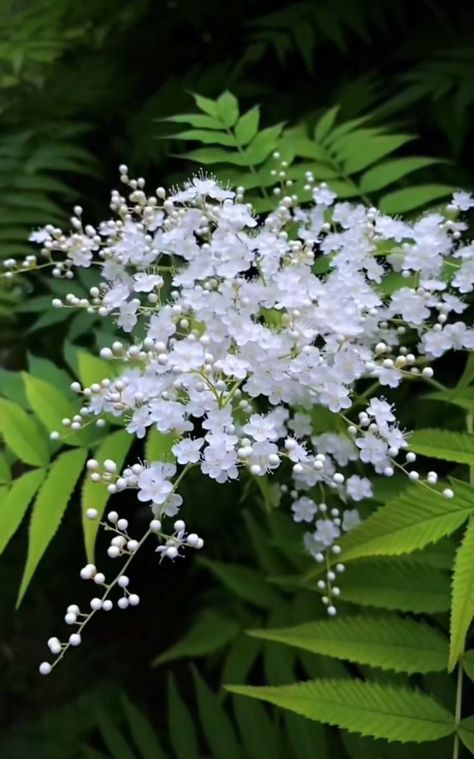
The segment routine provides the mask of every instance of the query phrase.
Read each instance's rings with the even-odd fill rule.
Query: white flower
[[[452,201],[452,205],[456,206],[459,210],[463,211],[467,211],[474,206],[474,198],[472,194],[467,192],[462,191],[458,191],[453,193]]]
[[[313,519],[317,511],[317,506],[311,498],[304,496],[293,502],[291,507],[293,514],[293,518],[295,522],[311,522]]]
[[[138,477],[138,499],[143,502],[151,501],[154,505],[160,505],[164,503],[170,495],[173,489],[173,484],[168,478],[173,477],[176,471],[176,467],[170,464],[154,463],[142,470]]]
[[[184,465],[190,463],[197,463],[200,459],[200,451],[204,443],[204,438],[198,438],[193,440],[186,438],[173,445],[172,450],[178,462],[179,463]]]
[[[337,539],[340,535],[340,528],[334,524],[334,522],[329,519],[318,519],[316,522],[316,529],[313,534],[315,540],[326,548],[331,546]]]
[[[359,513],[356,508],[352,510],[344,511],[342,525],[343,530],[347,532],[351,530],[360,524],[361,519]]]
[[[368,478],[357,476],[359,475],[353,475],[347,479],[345,483],[347,495],[354,501],[360,501],[367,498],[371,498],[373,494],[373,488],[372,484]]]

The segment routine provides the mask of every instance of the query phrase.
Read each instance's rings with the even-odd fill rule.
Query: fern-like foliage
[[[273,51],[281,65],[286,64],[289,57],[296,54],[302,58],[309,71],[314,71],[315,50],[323,43],[329,43],[337,48],[340,53],[348,54],[351,40],[355,37],[368,43],[373,34],[383,32],[388,22],[395,26],[403,19],[403,3],[389,0],[374,4],[359,0],[337,0],[313,3],[304,0],[290,4],[286,7],[251,20],[249,24],[251,31],[248,37],[248,48],[245,54],[244,63],[257,61],[269,50]]]
[[[75,194],[70,185],[63,181],[61,174],[93,174],[98,165],[89,151],[77,145],[75,138],[83,130],[65,125],[62,129],[56,130],[56,139],[37,137],[30,131],[0,135],[0,257],[20,256],[32,252],[27,240],[32,228],[47,223],[59,223],[64,220],[67,208]]]
[[[447,658],[447,639],[426,624],[387,614],[383,617],[358,615],[343,617],[336,620],[312,622],[289,628],[250,631],[253,636],[312,652],[384,669],[402,672],[418,672],[441,671],[446,668]]]
[[[353,680],[321,680],[292,685],[276,687],[226,686],[230,692],[263,700],[314,720],[346,729],[360,734],[393,741],[419,743],[437,740],[454,733],[454,719],[446,709],[429,696],[422,692],[378,683]]]
[[[230,93],[226,92],[215,101],[196,95],[195,100],[200,112],[169,117],[170,121],[187,124],[192,128],[172,134],[173,139],[195,142],[203,146],[179,155],[201,166],[210,167],[221,180],[243,188],[258,210],[270,210],[274,204],[273,194],[296,194],[302,203],[312,197],[312,190],[308,182],[308,174],[317,182],[325,181],[341,198],[362,199],[369,203],[377,202],[382,211],[389,213],[408,212],[449,195],[453,187],[435,182],[421,184],[411,182],[410,188],[396,189],[407,177],[436,163],[436,159],[420,156],[391,157],[394,153],[414,139],[414,135],[390,130],[382,126],[371,126],[369,116],[338,123],[338,106],[326,111],[310,131],[305,123],[285,129],[283,123],[260,130],[259,110],[255,107],[241,116],[238,100]]]

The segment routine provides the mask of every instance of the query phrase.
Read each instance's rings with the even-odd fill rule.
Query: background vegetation
[[[347,198],[370,197],[394,213],[413,213],[447,196],[452,188],[474,187],[473,129],[474,81],[473,7],[469,1],[419,0],[312,0],[297,2],[186,0],[117,2],[110,0],[0,0],[0,257],[30,254],[29,230],[46,222],[63,222],[78,199],[94,221],[107,209],[106,189],[116,183],[118,165],[126,161],[134,175],[144,174],[152,184],[173,185],[201,164],[236,182],[249,183],[249,164],[264,177],[272,147],[245,164],[228,145],[210,145],[191,118],[167,119],[198,111],[191,92],[215,99],[227,89],[238,97],[242,113],[260,104],[260,128],[280,126],[266,136],[265,145],[280,142],[296,154],[296,183],[310,163]],[[308,588],[296,587],[290,576],[301,575],[311,566],[292,537],[290,520],[273,509],[275,494],[251,481],[225,488],[195,480],[183,494],[198,532],[207,538],[205,557],[157,568],[152,556],[140,558],[135,573],[143,604],[131,613],[116,612],[95,622],[86,643],[47,680],[37,677],[37,666],[61,609],[77,597],[77,579],[84,553],[80,524],[79,494],[74,494],[59,533],[44,556],[19,610],[14,611],[27,548],[28,532],[24,524],[4,548],[0,563],[0,755],[2,759],[100,757],[217,757],[406,757],[419,750],[372,744],[277,710],[266,712],[260,703],[221,693],[222,682],[288,683],[310,676],[336,677],[356,667],[245,635],[243,630],[301,623],[321,616],[318,596]],[[0,290],[0,392],[7,401],[31,408],[24,371],[66,391],[69,371],[77,372],[80,357],[111,339],[91,317],[50,310],[50,299],[71,289],[36,273]],[[396,609],[441,615],[447,612],[452,545],[446,542],[429,565],[411,572],[409,561],[376,567],[400,595]],[[349,601],[385,609],[388,600],[370,583],[375,569],[361,562],[348,579],[345,594]],[[453,695],[435,673],[423,676],[442,703],[453,704]],[[424,427],[434,427],[442,420],[445,405],[424,402]],[[22,472],[21,464],[0,458],[0,487]],[[413,426],[414,404],[403,404],[405,389],[399,396],[403,424]],[[452,363],[438,370],[447,384],[453,383],[457,366]],[[339,151],[330,138],[335,128],[350,138]],[[442,740],[432,756],[447,756]],[[360,665],[356,669],[370,679],[372,671]],[[399,676],[387,673],[387,682],[399,682]],[[368,171],[383,164],[377,176]],[[455,412],[448,424],[456,429]]]

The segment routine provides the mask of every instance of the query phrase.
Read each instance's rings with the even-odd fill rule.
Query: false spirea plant
[[[357,505],[373,495],[373,475],[392,477],[397,470],[432,497],[453,498],[452,488],[438,484],[435,470],[422,475],[413,466],[416,456],[409,449],[410,435],[400,427],[390,395],[404,380],[436,383],[431,362],[452,349],[474,348],[474,330],[465,325],[463,295],[471,291],[474,280],[474,247],[461,239],[466,226],[461,214],[474,205],[472,197],[459,191],[446,208],[409,222],[389,217],[371,207],[339,201],[326,185],[316,186],[308,174],[308,186],[313,186],[313,202],[300,207],[296,196],[282,196],[273,212],[258,217],[242,194],[218,185],[212,178],[194,177],[181,189],[146,193],[144,179],[130,180],[126,166],[121,167],[121,180],[128,192],[113,191],[111,201],[112,218],[94,226],[84,223],[82,209],[76,206],[70,233],[48,225],[30,238],[42,247],[42,259],[56,277],[72,278],[78,268],[98,267],[101,280],[85,300],[72,295],[52,301],[55,308],[83,308],[115,322],[126,336],[101,350],[101,358],[117,363],[121,371],[89,387],[71,385],[83,401],[78,415],[63,421],[73,432],[96,420],[122,416],[129,434],[143,439],[151,429],[173,437],[172,460],[141,460],[120,471],[114,460],[88,460],[89,476],[112,494],[129,490],[150,507],[150,526],[139,538],[130,534],[128,522],[113,510],[100,523],[111,537],[107,554],[120,565],[114,579],[88,563],[80,574],[97,589],[87,611],[70,604],[64,620],[75,629],[66,641],[53,637],[47,642],[55,660],[40,664],[40,672],[47,675],[70,647],[80,644],[82,631],[97,611],[137,605],[140,599],[130,587],[128,569],[145,542],[154,541],[159,561],[177,559],[189,549],[201,550],[204,540],[188,529],[180,514],[186,510],[178,486],[192,468],[223,485],[247,472],[253,476],[279,478],[281,490],[295,521],[305,526],[304,546],[321,568],[318,584],[329,617],[336,615],[340,573],[344,570],[343,536],[361,522]],[[314,434],[313,420],[318,411],[334,415],[336,431]],[[86,516],[103,519],[93,507]],[[367,390],[361,395],[357,389],[365,379]]]

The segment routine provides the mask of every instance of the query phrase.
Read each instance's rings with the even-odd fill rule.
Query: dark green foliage
[[[51,310],[50,301],[71,291],[83,297],[94,283],[93,275],[74,282],[45,280],[40,270],[9,283],[0,279],[0,583],[0,756],[4,759],[198,759],[202,757],[254,759],[412,759],[423,751],[416,743],[394,744],[386,740],[441,738],[428,746],[432,759],[451,757],[452,739],[455,677],[428,673],[441,668],[450,636],[450,667],[472,643],[472,492],[464,485],[461,502],[427,500],[400,490],[400,480],[382,482],[376,493],[374,516],[347,539],[351,560],[344,582],[338,640],[329,640],[309,561],[300,547],[300,533],[279,507],[274,483],[258,478],[228,492],[192,481],[185,499],[208,546],[204,559],[157,570],[154,554],[135,569],[145,606],[126,620],[121,611],[92,629],[88,644],[47,682],[37,680],[36,667],[62,608],[71,601],[69,584],[94,548],[97,530],[83,518],[87,506],[106,507],[83,482],[82,465],[90,450],[125,458],[129,451],[121,429],[72,435],[63,451],[46,434],[75,406],[68,384],[75,375],[90,383],[105,376],[96,350],[113,339],[94,316]],[[244,188],[262,211],[271,207],[275,150],[294,161],[288,175],[303,198],[305,170],[334,187],[342,197],[378,204],[388,212],[413,214],[446,198],[453,188],[474,186],[473,132],[474,88],[474,11],[469,0],[414,2],[406,0],[230,0],[226,2],[124,0],[0,0],[0,260],[34,252],[27,241],[31,229],[46,223],[64,224],[79,197],[94,222],[104,213],[106,187],[118,183],[116,168],[122,161],[157,185],[177,184],[200,167]],[[473,459],[472,429],[466,432],[464,415],[474,413],[472,357],[458,386],[459,367],[442,367],[449,390],[430,389],[420,406],[427,417],[412,440],[415,451],[443,461],[447,472],[463,478]],[[461,757],[474,753],[472,718],[465,712],[458,728]],[[428,630],[421,658],[393,656],[393,649]],[[363,633],[367,624],[391,646],[372,657]],[[164,457],[172,442],[158,435],[132,456],[156,450]],[[310,711],[292,683],[312,679]],[[30,585],[19,613],[13,612],[27,555],[28,561],[21,594]],[[223,691],[226,684],[271,686],[271,690]],[[463,660],[469,690],[474,668],[470,651]],[[236,694],[240,692],[290,708],[290,712]],[[411,426],[413,410],[404,404],[405,424]],[[139,523],[145,517],[139,507],[128,515]],[[378,736],[375,742],[345,730]],[[318,433],[329,428],[320,413]]]

